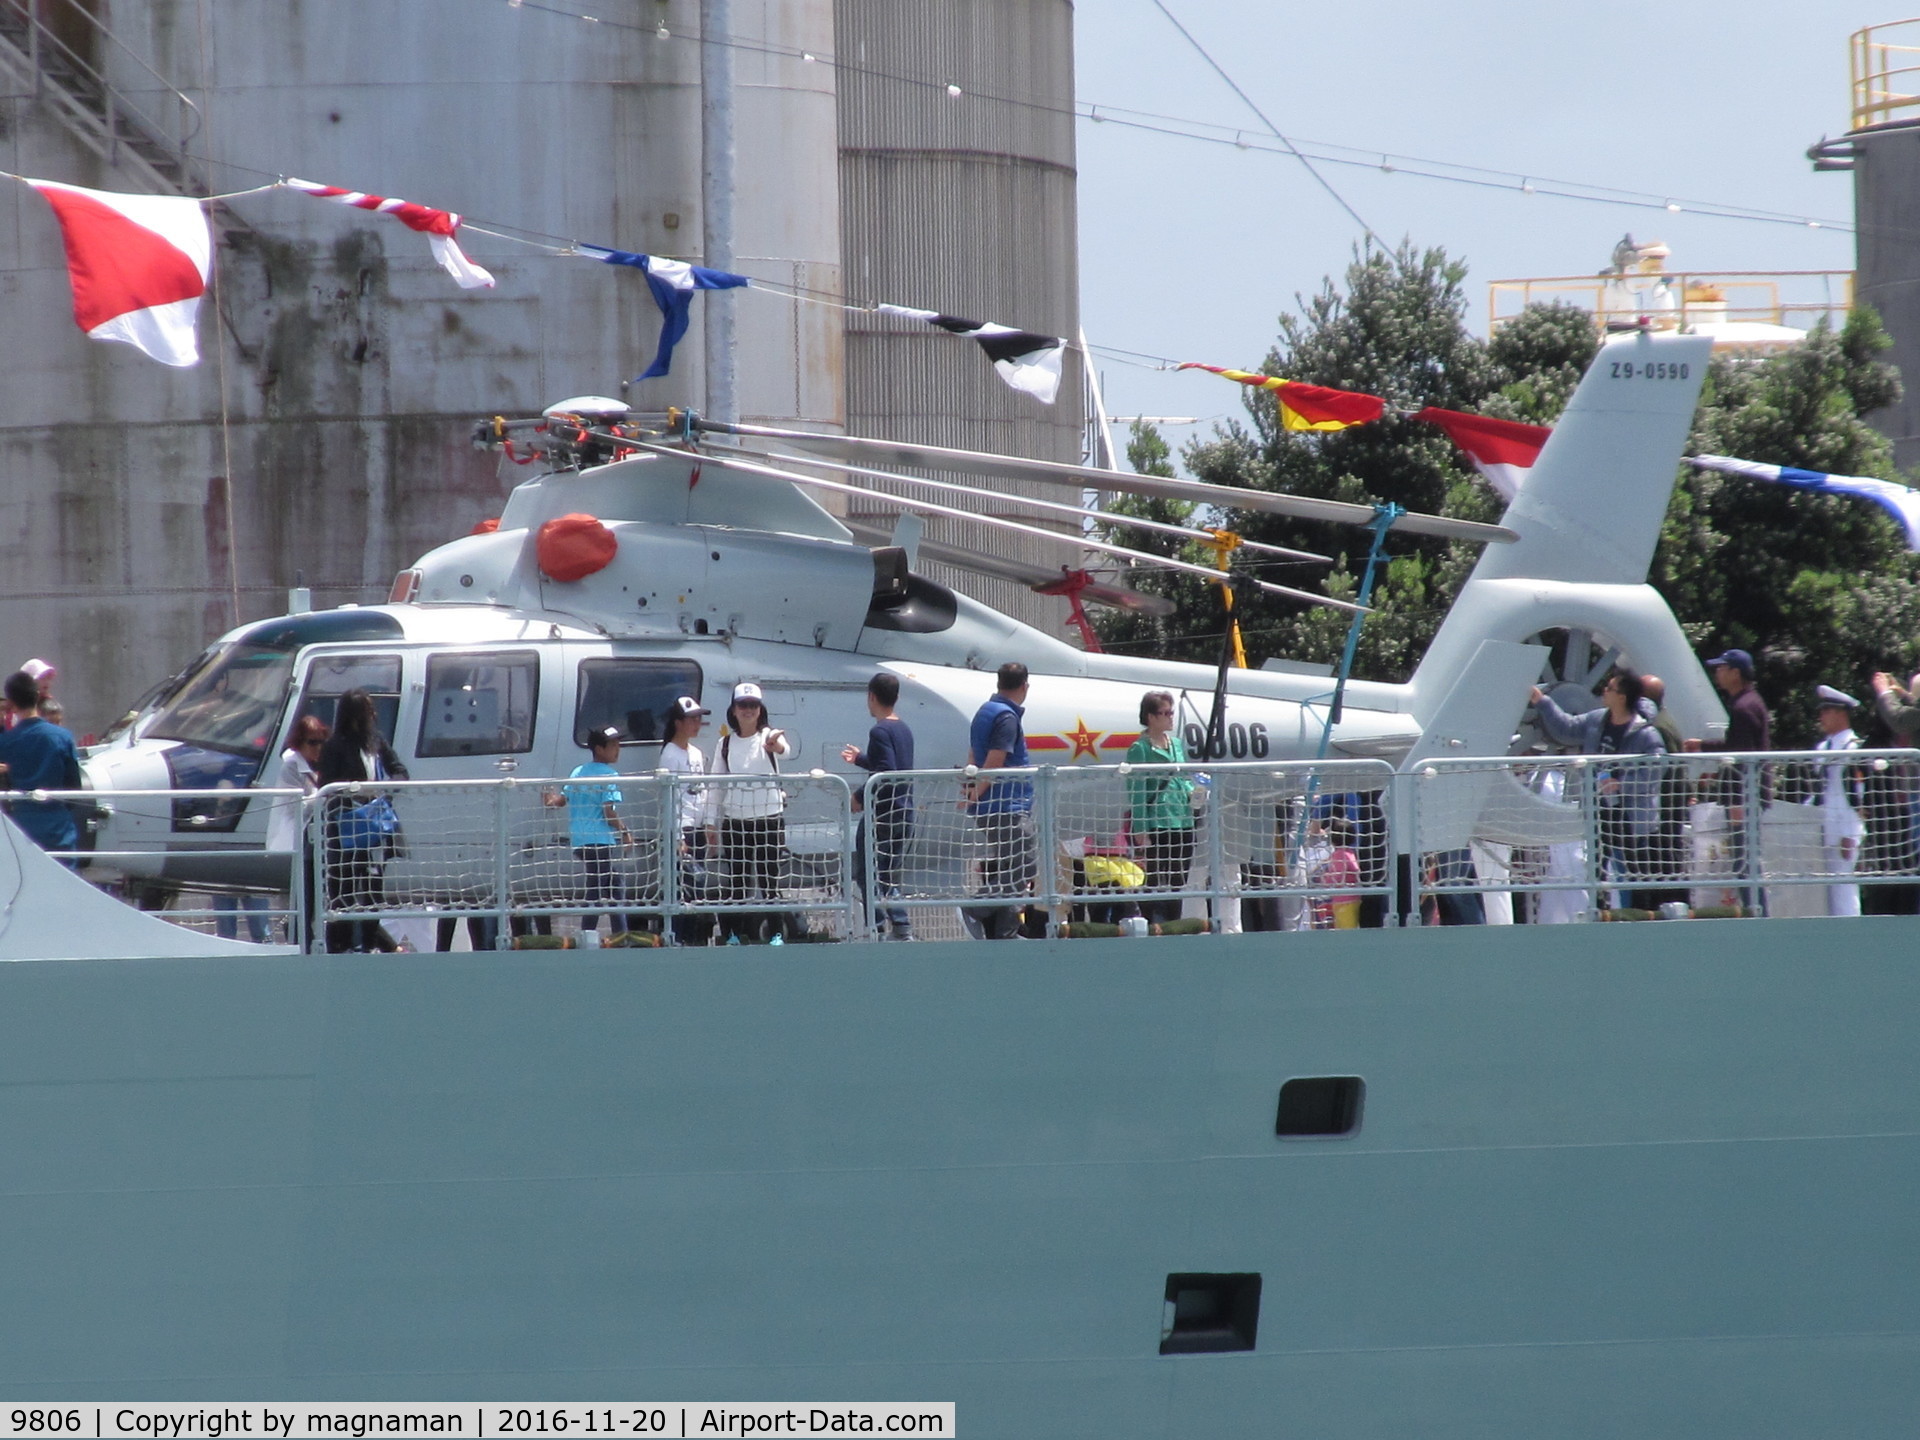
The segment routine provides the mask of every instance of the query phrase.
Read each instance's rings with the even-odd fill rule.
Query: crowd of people
[[[1684,735],[1668,709],[1661,677],[1620,668],[1607,675],[1596,708],[1570,708],[1536,685],[1529,700],[1542,737],[1561,752],[1623,759],[1596,772],[1598,874],[1613,903],[1652,910],[1687,897],[1687,831],[1702,804],[1714,804],[1729,871],[1744,903],[1759,903],[1747,809],[1774,803],[1776,779],[1647,763],[1663,756],[1773,749],[1772,717],[1756,686],[1753,655],[1736,647],[1703,662],[1725,700],[1728,729],[1713,743]],[[658,767],[680,777],[674,843],[680,900],[722,904],[680,913],[669,922],[676,943],[788,943],[802,933],[782,894],[790,880],[781,767],[793,744],[769,719],[762,687],[746,680],[732,690],[718,743],[701,746],[710,711],[688,695],[669,707]],[[1175,696],[1156,689],[1140,699],[1140,732],[1126,753],[1124,817],[1112,847],[1089,848],[1075,887],[1104,893],[1095,917],[1163,926],[1179,918],[1196,854],[1196,783],[1176,720]],[[1030,903],[1038,871],[1032,782],[1022,773],[1030,764],[1024,726],[1029,670],[1009,661],[971,720],[959,806],[975,835],[972,899],[959,912],[968,935],[1001,941],[1039,933]],[[1863,888],[1850,879],[1864,860],[1888,874],[1920,871],[1920,774],[1839,758],[1863,747],[1854,696],[1824,683],[1815,694],[1818,733],[1806,746],[1836,758],[1810,762],[1795,801],[1817,807],[1827,914],[1860,915]],[[405,845],[380,781],[407,779],[407,769],[379,731],[372,697],[359,689],[340,696],[333,725],[303,714],[267,784],[302,796],[341,782],[376,787],[373,799],[334,796],[319,827],[329,896],[377,912],[385,867]],[[899,942],[915,939],[912,912],[901,902],[902,880],[917,826],[913,782],[888,778],[916,768],[913,730],[898,712],[900,680],[881,672],[866,687],[871,726],[864,745],[846,742],[840,758],[860,771],[852,882],[871,883],[874,933]],[[596,935],[603,912],[616,935],[655,925],[624,896],[620,856],[639,842],[621,816],[621,729],[606,725],[588,734],[589,759],[543,798],[566,811],[567,838],[580,875],[581,929]],[[1332,894],[1289,912],[1262,901],[1249,927],[1379,924],[1356,891],[1381,887],[1385,860],[1367,819],[1324,798],[1276,843],[1276,863]],[[76,746],[52,692],[56,669],[36,658],[6,678],[0,725],[0,787],[16,792],[81,788]],[[16,796],[6,808],[25,833],[51,852],[74,851],[79,841],[71,803]],[[1920,739],[1920,674],[1904,685],[1884,671],[1870,677],[1874,708],[1898,747]],[[270,938],[268,896],[216,896],[216,931],[233,939],[243,916],[254,941]],[[324,936],[328,950],[394,950],[397,941],[376,918],[330,920]],[[302,804],[290,794],[271,805],[266,850],[292,859],[303,843]],[[1920,883],[1870,887],[1867,909],[1920,912]],[[1441,896],[1428,907],[1436,924],[1487,919],[1477,896]],[[1576,917],[1581,899],[1544,892],[1523,917],[1547,923]],[[1567,856],[1548,856],[1543,874],[1571,879],[1580,873]],[[469,921],[475,947],[495,944],[497,921]],[[545,917],[513,920],[516,934],[551,929]],[[450,949],[455,922],[442,920],[436,944]],[[764,783],[704,784],[709,777],[759,777]]]
[[[1835,755],[1785,772],[1768,766],[1748,774],[1700,774],[1686,767],[1628,764],[1601,770],[1598,782],[1600,869],[1623,905],[1650,910],[1687,898],[1687,828],[1710,821],[1740,903],[1751,910],[1763,904],[1756,878],[1756,857],[1750,854],[1750,809],[1788,802],[1818,809],[1821,875],[1833,878],[1825,888],[1825,912],[1831,916],[1858,916],[1863,910],[1862,886],[1851,878],[1868,857],[1885,873],[1911,874],[1920,855],[1920,779],[1906,767],[1837,758],[1864,748],[1855,723],[1862,702],[1836,686],[1821,683],[1814,694],[1817,734],[1798,747]],[[1570,753],[1650,757],[1708,752],[1767,752],[1774,748],[1772,717],[1755,684],[1752,654],[1735,647],[1704,662],[1724,700],[1729,722],[1724,738],[1713,743],[1682,735],[1664,706],[1665,686],[1659,678],[1619,668],[1607,678],[1598,708],[1570,714],[1537,686],[1530,703],[1546,738]],[[1877,709],[1895,746],[1908,749],[1920,731],[1919,674],[1908,688],[1883,671],[1870,679]],[[1920,909],[1920,890],[1909,884],[1870,887],[1872,909],[1903,914]],[[1564,900],[1538,918],[1569,919]]]

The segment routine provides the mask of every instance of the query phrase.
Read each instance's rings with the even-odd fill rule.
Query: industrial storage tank
[[[1895,461],[1902,469],[1920,465],[1920,18],[1866,27],[1850,36],[1852,96],[1851,129],[1838,140],[1823,140],[1808,152],[1818,170],[1849,171],[1853,175],[1857,269],[1854,297],[1878,313],[1894,343],[1888,358],[1905,378],[1905,392],[1901,400],[1867,418],[1894,441]]]
[[[391,221],[279,190],[231,200],[213,210],[216,287],[201,306],[199,367],[175,370],[75,331],[59,234],[43,199],[16,184],[0,192],[9,258],[0,275],[0,329],[9,343],[9,382],[0,392],[0,454],[8,510],[0,592],[0,670],[40,654],[58,663],[70,724],[91,731],[238,620],[276,613],[299,576],[318,605],[384,599],[393,574],[418,554],[495,513],[512,480],[468,443],[476,417],[534,410],[569,394],[614,393],[650,359],[661,322],[640,275],[464,230],[461,244],[498,279],[495,290],[461,291],[433,261],[424,238]],[[33,9],[0,0],[0,164],[13,172],[106,190],[210,194],[243,190],[288,175],[414,200],[558,249],[575,240],[699,261],[703,256],[700,4],[655,0],[594,20],[565,3],[540,7],[444,0],[278,3],[38,0]],[[840,289],[834,69],[802,58],[833,51],[832,0],[734,7],[738,195],[733,269],[832,299]],[[843,420],[840,312],[737,291],[742,419],[838,428]],[[665,378],[632,387],[631,404],[707,406],[697,321]]]
[[[1079,332],[1072,8],[1069,0],[836,0],[844,270],[847,294],[1073,339]],[[912,321],[865,313],[849,318],[846,340],[848,426],[856,434],[1071,462],[1083,458],[1083,356],[1069,349],[1057,400],[1051,407],[1004,385],[973,345]],[[926,536],[1057,571],[1072,551],[957,519],[930,519]],[[1031,624],[1058,631],[1063,613],[1060,600],[1036,596],[1020,585],[929,565],[922,568]],[[980,508],[1038,525],[1058,525],[1010,502],[981,498]],[[893,517],[853,501],[852,518],[891,528]],[[1012,482],[986,482],[1010,496],[1029,489]]]

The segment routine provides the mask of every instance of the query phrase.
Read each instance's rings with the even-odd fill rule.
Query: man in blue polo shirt
[[[7,788],[18,791],[79,789],[81,776],[72,734],[39,716],[40,695],[34,676],[18,670],[6,678],[3,692],[17,714],[13,727],[0,734],[0,770]],[[78,836],[71,809],[65,801],[11,800],[7,808],[14,822],[43,849],[54,851],[74,850]]]
[[[961,913],[969,932],[988,939],[1013,939],[1019,936],[1020,906],[1017,898],[1030,890],[1035,876],[1031,781],[1025,778],[993,780],[989,772],[1004,768],[1025,768],[1029,762],[1023,728],[1024,703],[1029,689],[1028,668],[1011,661],[998,669],[995,692],[975,714],[970,731],[970,762],[981,774],[962,786],[962,803],[983,835],[979,895],[1003,898],[1000,903],[965,907]]]

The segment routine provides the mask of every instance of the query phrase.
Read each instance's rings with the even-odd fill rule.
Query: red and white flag
[[[172,367],[193,366],[199,359],[195,329],[199,299],[206,292],[211,262],[211,229],[198,199],[105,192],[30,178],[27,182],[49,202],[61,227],[73,295],[76,324],[93,339],[123,342]]]
[[[1551,433],[1550,428],[1428,406],[1412,414],[1414,419],[1429,422],[1441,428],[1502,497],[1511,503]]]
[[[410,228],[426,234],[435,257],[462,288],[492,288],[495,284],[494,276],[467,258],[454,239],[462,220],[458,214],[412,203],[291,178],[282,182],[287,186],[321,199],[391,216]]]

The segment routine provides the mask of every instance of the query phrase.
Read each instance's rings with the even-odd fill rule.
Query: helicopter
[[[789,734],[795,768],[847,773],[840,747],[866,733],[865,685],[876,670],[894,673],[924,761],[965,764],[968,725],[1004,660],[1025,662],[1032,678],[1024,725],[1034,764],[1115,763],[1137,736],[1142,692],[1173,692],[1190,754],[1202,759],[1375,758],[1406,769],[1432,756],[1507,754],[1536,682],[1569,708],[1592,709],[1596,685],[1615,662],[1668,677],[1667,705],[1687,734],[1719,739],[1726,715],[1668,606],[1645,580],[1706,366],[1710,339],[1636,329],[1604,343],[1500,525],[940,447],[673,417],[660,426],[603,397],[562,401],[536,420],[482,422],[480,444],[533,451],[547,463],[511,492],[496,525],[438,546],[397,575],[387,604],[288,613],[225,633],[83,763],[89,787],[119,792],[94,841],[129,880],[157,887],[285,887],[286,859],[263,854],[267,805],[248,803],[303,714],[330,720],[339,695],[358,687],[373,696],[379,725],[416,780],[563,776],[587,756],[588,732],[611,723],[622,731],[622,771],[652,772],[675,698],[691,695],[718,715],[737,682],[760,683],[771,723]],[[1391,685],[1273,661],[1259,669],[1097,653],[1020,623],[919,573],[923,559],[957,560],[1091,603],[1145,608],[1166,603],[1123,584],[920,542],[920,514],[981,515],[951,502],[959,486],[877,468],[905,466],[957,476],[1006,476],[1060,488],[1072,513],[1087,490],[1158,495],[1374,528],[1471,540],[1487,547],[1410,681]],[[857,535],[812,496],[820,492],[858,495],[902,511],[892,536]],[[1364,606],[1247,579],[1225,569],[1141,554],[1137,561],[1195,570],[1217,582],[1364,613]],[[1071,549],[1127,552],[1085,532],[988,517]],[[552,536],[563,516],[600,559],[584,570],[556,561]],[[922,493],[887,495],[861,483],[880,476]]]

